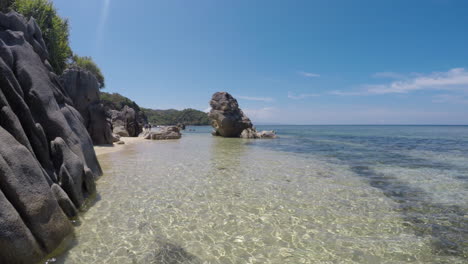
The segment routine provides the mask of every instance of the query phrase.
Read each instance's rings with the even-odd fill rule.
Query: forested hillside
[[[175,110],[176,109],[162,110],[157,110],[142,108],[142,112],[143,111],[147,117],[149,122],[155,125],[172,125],[180,123],[187,125],[210,125],[210,121],[207,114],[201,111],[193,109]]]
[[[120,94],[116,93],[107,93],[101,91],[100,96],[102,102],[107,109],[111,109],[122,110],[125,105],[126,105],[136,110],[137,112],[142,111],[147,118],[148,122],[154,125],[175,125],[179,123],[182,123],[186,125],[210,125],[210,121],[207,114],[201,111],[193,109],[175,110],[176,109],[161,110],[157,110],[146,108],[141,107],[136,103],[130,99]]]

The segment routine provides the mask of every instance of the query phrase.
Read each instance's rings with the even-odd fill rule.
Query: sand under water
[[[184,134],[183,139],[170,141],[148,141],[121,146],[117,152],[99,153],[99,159],[105,173],[97,182],[98,194],[94,202],[76,221],[76,233],[66,244],[67,251],[52,260],[59,263],[468,263],[468,127],[296,127],[264,127],[277,130],[281,138],[274,140],[249,140],[212,137],[206,128],[196,128],[196,132]]]

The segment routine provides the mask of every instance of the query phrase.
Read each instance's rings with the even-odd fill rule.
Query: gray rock
[[[178,123],[177,126],[178,127],[182,130],[185,130],[186,129],[186,125],[183,123]]]
[[[116,134],[112,134],[112,140],[114,143],[120,141],[120,136]]]
[[[247,117],[239,107],[237,100],[228,93],[226,92],[217,92],[212,97],[210,104],[212,108],[209,115],[212,121],[213,130],[212,135],[216,136],[231,137],[239,137],[248,139],[265,138],[277,138],[275,131],[265,131],[257,132],[249,118]]]
[[[262,131],[258,132],[253,128],[249,128],[247,129],[246,129],[242,132],[240,137],[242,138],[249,139],[259,139],[263,138],[266,139],[270,138],[269,139],[277,138],[276,132],[274,131]]]
[[[72,230],[71,224],[60,207],[51,190],[39,163],[28,149],[17,141],[4,129],[0,126],[0,189],[7,201],[2,202],[7,206],[1,207],[0,220],[0,245],[0,263],[21,263],[23,256],[18,253],[27,249],[33,252],[26,254],[32,258],[24,263],[39,261],[39,257],[44,257],[46,253],[52,252]],[[21,217],[15,222],[9,221],[17,215]],[[36,245],[40,245],[42,250],[38,250]],[[19,245],[25,246],[27,248],[17,247]],[[5,251],[9,248],[14,251]]]
[[[83,204],[84,198],[95,191],[94,177],[103,174],[94,151],[92,141],[84,124],[84,118],[73,106],[73,102],[55,74],[50,71],[50,65],[47,60],[48,54],[39,28],[33,19],[28,20],[11,11],[9,14],[0,13],[0,263],[36,263],[56,249],[65,237],[72,233],[72,226],[67,217],[74,215],[77,208]]]
[[[243,112],[239,107],[237,100],[230,95],[229,93],[225,92],[216,92],[212,97],[210,104],[212,108],[208,116],[211,118],[214,130],[213,134],[216,135],[226,137],[240,137],[243,130],[250,128],[254,128],[250,120]]]
[[[113,133],[125,137],[137,137],[142,131],[143,124],[144,120],[141,120],[141,115],[136,112],[133,108],[126,106],[121,111],[115,110],[110,110],[112,126],[113,126]]]
[[[89,195],[88,191],[85,187],[85,171],[88,170],[92,173],[89,169],[85,167],[82,160],[67,146],[62,138],[57,138],[51,142],[51,154],[55,168],[55,169],[59,171],[59,182],[61,187],[66,191],[70,198],[78,208],[82,205],[86,196]]]
[[[53,193],[55,198],[58,202],[59,205],[66,215],[71,218],[75,217],[78,215],[78,211],[75,206],[66,193],[60,186],[54,183],[53,185],[52,183],[51,189]]]
[[[84,171],[84,185],[86,193],[87,194],[92,194],[96,193],[96,182],[95,184],[96,177],[93,173],[89,168],[85,168]]]
[[[257,132],[257,137],[260,138],[277,138],[276,132],[274,131],[260,131],[262,132]]]
[[[251,128],[246,128],[248,129],[243,130],[240,136],[242,138],[248,139],[252,139],[257,138],[257,131],[256,133],[255,129]]]
[[[108,115],[100,101],[99,94],[99,85],[95,76],[88,71],[77,67],[72,67],[72,68],[65,70],[60,79],[67,93],[73,101],[73,105],[83,118],[83,122],[95,145],[104,144],[112,144],[112,132],[110,123],[107,120]]]
[[[180,139],[182,135],[178,126],[165,126],[167,127],[162,127],[157,131],[149,131],[145,132],[142,136],[146,139],[159,140]]]
[[[38,242],[21,217],[15,208],[5,196],[1,190],[0,191],[0,249],[0,263],[27,263],[39,261],[45,254],[45,253],[40,247]]]

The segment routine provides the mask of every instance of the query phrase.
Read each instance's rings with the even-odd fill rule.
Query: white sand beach
[[[94,150],[95,150],[97,156],[99,156],[105,154],[119,151],[124,150],[126,146],[146,141],[143,137],[121,137],[120,140],[126,143],[124,144],[118,144],[114,143],[113,145],[98,145],[94,146]]]

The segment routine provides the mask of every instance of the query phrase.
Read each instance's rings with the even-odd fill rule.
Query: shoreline
[[[96,154],[97,158],[98,157],[105,154],[117,152],[123,150],[126,146],[131,145],[145,141],[147,140],[142,137],[121,137],[120,140],[126,143],[124,144],[118,144],[114,143],[113,145],[94,145],[94,150]]]

